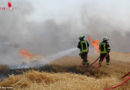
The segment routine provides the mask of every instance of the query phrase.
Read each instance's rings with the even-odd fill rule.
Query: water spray
[[[45,57],[42,59],[41,60],[32,62],[28,64],[21,64],[15,65],[8,67],[11,69],[19,69],[32,68],[38,68],[43,65],[48,64],[53,61],[57,59],[67,55],[78,50],[77,48],[72,48],[70,49],[69,49],[59,52],[55,54],[50,55],[46,57]]]
[[[47,58],[43,58],[42,60],[40,60],[41,63],[46,64],[47,64],[57,59],[67,55],[79,49],[75,48],[72,48],[64,51],[62,51],[57,53],[46,57]]]

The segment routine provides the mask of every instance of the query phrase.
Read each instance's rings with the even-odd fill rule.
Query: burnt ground
[[[103,75],[107,75],[107,73],[105,73],[99,70],[92,66],[67,66],[53,65],[45,65],[38,68],[34,68],[22,69],[7,69],[1,72],[0,71],[0,75],[1,79],[6,78],[10,75],[15,74],[13,75],[17,75],[22,74],[31,70],[36,70],[42,72],[58,73],[72,73],[85,75],[90,76],[94,76],[92,77],[98,78],[102,76]]]

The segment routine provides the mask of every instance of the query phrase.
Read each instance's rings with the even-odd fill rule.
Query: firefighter
[[[110,58],[109,54],[111,49],[110,50],[110,46],[108,42],[109,39],[105,37],[104,39],[103,37],[103,40],[100,44],[99,46],[100,50],[100,56],[99,65],[101,65],[101,63],[106,55],[107,55],[106,59],[106,63],[108,66],[110,62]]]
[[[88,60],[87,60],[89,48],[89,44],[87,40],[84,40],[85,36],[80,36],[79,39],[80,40],[77,47],[80,49],[80,55],[79,53],[80,56],[83,60],[83,65],[85,66],[89,65]]]

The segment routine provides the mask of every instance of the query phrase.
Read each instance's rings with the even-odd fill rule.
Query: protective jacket
[[[109,52],[110,52],[111,48],[110,50],[110,46],[108,42],[106,41],[102,41],[99,46],[100,50],[100,54],[105,54]]]
[[[80,49],[80,53],[83,53],[88,52],[89,48],[89,44],[87,40],[80,40],[80,42],[79,42],[77,47]]]

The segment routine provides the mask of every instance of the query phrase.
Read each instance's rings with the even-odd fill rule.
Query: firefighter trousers
[[[83,65],[88,64],[88,58],[87,60],[88,56],[88,52],[83,52],[85,53],[80,53],[80,56],[83,60]]]
[[[102,62],[107,53],[103,54],[100,54],[100,58],[99,63]],[[106,58],[106,63],[109,63],[110,61],[110,55],[108,53],[108,56]]]

